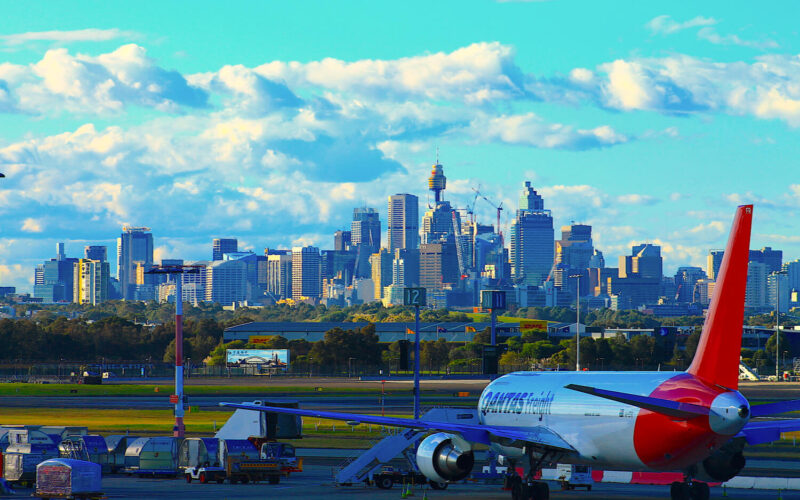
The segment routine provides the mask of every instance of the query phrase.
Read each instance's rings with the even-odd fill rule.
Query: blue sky
[[[85,244],[113,244],[122,223],[152,227],[159,257],[208,258],[212,237],[234,236],[251,249],[311,243],[330,248],[333,230],[348,226],[352,207],[365,203],[385,213],[386,195],[409,191],[427,197],[425,180],[438,145],[448,181],[446,197],[461,207],[472,201],[472,186],[513,210],[523,180],[532,180],[560,225],[572,220],[593,224],[596,244],[611,264],[635,242],[662,243],[668,273],[681,265],[704,265],[707,249],[722,247],[734,206],[747,201],[756,205],[753,247],[783,248],[786,260],[800,257],[800,235],[795,218],[800,208],[800,46],[792,2],[751,3],[711,2],[459,2],[233,2],[137,2],[135,8],[111,2],[7,2],[0,38],[0,171],[9,176],[0,183],[0,284],[30,290],[34,264],[52,256],[56,241],[66,241],[68,254],[79,256]],[[494,219],[494,209],[479,200],[477,213],[487,224]]]

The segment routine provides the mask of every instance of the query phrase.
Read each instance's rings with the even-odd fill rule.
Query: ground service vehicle
[[[585,465],[563,464],[558,464],[557,469],[557,479],[561,484],[562,490],[572,490],[578,487],[584,487],[590,492],[594,483],[592,476],[590,467]]]
[[[610,372],[602,371],[514,372],[494,380],[483,390],[478,403],[479,424],[387,417],[349,413],[221,403],[230,407],[435,431],[420,443],[415,457],[420,470],[428,478],[437,482],[460,481],[471,473],[474,463],[472,443],[481,443],[507,458],[512,472],[517,461],[525,459],[529,465],[525,478],[514,477],[511,499],[549,500],[549,485],[534,478],[547,463],[562,463],[631,471],[681,471],[685,479],[672,483],[670,493],[672,500],[707,500],[710,496],[708,482],[724,482],[736,476],[745,466],[744,443],[751,445],[779,440],[781,432],[800,430],[800,419],[757,419],[800,409],[800,400],[753,405],[737,390],[753,205],[744,205],[737,208],[712,299],[694,359],[686,372]]]

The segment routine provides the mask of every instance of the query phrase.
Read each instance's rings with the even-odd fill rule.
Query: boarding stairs
[[[399,429],[399,432],[389,434],[360,455],[346,462],[336,475],[334,480],[337,485],[353,484],[371,480],[373,475],[381,470],[384,465],[400,455],[404,456],[408,461],[411,469],[416,470],[415,450],[412,445],[422,439],[428,432],[410,429]],[[479,424],[477,411],[473,409],[441,408],[433,408],[425,413],[422,417],[423,420],[470,424]]]
[[[742,362],[739,362],[739,380],[759,381],[760,379],[759,375],[755,373],[752,369]]]
[[[70,440],[69,439],[62,441],[61,446],[63,448],[63,452],[67,454],[67,456],[62,458],[67,458],[85,461],[89,461],[89,457],[88,452],[84,446],[83,440]]]

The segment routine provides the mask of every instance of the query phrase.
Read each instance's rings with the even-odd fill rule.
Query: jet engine
[[[741,437],[728,442],[717,451],[699,464],[697,478],[703,480],[718,482],[728,481],[737,475],[745,467],[745,458],[742,452],[745,441]]]
[[[456,435],[444,433],[438,433],[427,436],[420,444],[416,454],[416,462],[421,472],[429,479],[438,483],[462,480],[468,476],[474,465],[474,455],[468,442]]]

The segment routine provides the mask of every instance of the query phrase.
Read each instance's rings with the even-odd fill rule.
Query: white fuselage
[[[640,460],[634,445],[634,429],[640,408],[564,388],[568,384],[584,385],[644,396],[648,396],[665,381],[683,372],[515,372],[495,380],[484,389],[478,404],[479,417],[482,423],[489,425],[535,428],[541,426],[555,432],[577,451],[577,455],[568,455],[561,458],[563,462],[583,463],[595,466],[610,466],[631,470],[641,470],[649,468]],[[508,456],[521,456],[522,450],[518,448],[494,445],[499,452]]]

